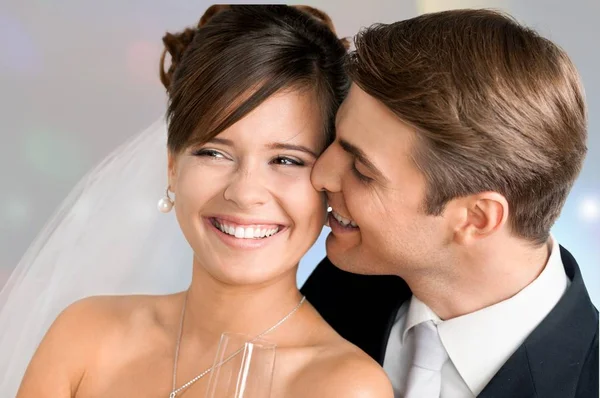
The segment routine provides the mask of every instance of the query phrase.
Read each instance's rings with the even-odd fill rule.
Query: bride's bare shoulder
[[[317,350],[313,359],[305,366],[296,379],[298,396],[342,396],[348,398],[393,398],[394,394],[391,383],[382,367],[369,356],[355,346],[344,340],[336,343],[326,345]]]
[[[126,295],[128,296],[95,296],[82,299],[70,305],[58,316],[50,328],[41,344],[54,348],[77,350],[80,355],[90,356],[95,350],[104,349],[106,344],[125,338],[137,338],[139,334],[146,334],[168,327],[168,323],[172,323],[171,314],[178,300],[178,295],[160,296]]]
[[[80,335],[83,328],[88,331],[87,337],[101,337],[98,335],[109,335],[123,331],[129,332],[140,326],[146,327],[153,326],[161,326],[172,321],[171,313],[179,300],[178,295],[161,296],[143,295],[125,295],[123,296],[95,296],[86,298],[73,303],[59,315],[53,327],[59,327],[67,334]],[[95,338],[93,339],[97,344],[98,340]]]
[[[118,350],[123,347],[123,342],[141,339],[161,337],[171,333],[168,319],[179,301],[178,294],[169,296],[99,296],[82,299],[68,306],[55,320],[39,345],[28,367],[22,384],[20,396],[34,396],[45,397],[43,391],[75,391],[83,376],[100,353],[107,354],[113,349]]]

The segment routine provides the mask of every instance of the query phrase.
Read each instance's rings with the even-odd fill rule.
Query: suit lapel
[[[488,384],[479,396],[483,398],[502,397],[525,397],[566,398],[574,396],[583,365],[598,331],[598,313],[591,302],[575,260],[567,250],[561,247],[561,257],[567,275],[571,282],[558,304],[528,337]]]
[[[522,345],[508,360],[478,396],[478,398],[496,398],[500,397],[523,398],[528,398],[537,397],[529,365],[526,351]]]

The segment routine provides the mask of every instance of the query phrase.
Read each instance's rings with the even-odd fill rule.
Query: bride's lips
[[[271,221],[254,219],[243,219],[238,217],[221,215],[215,215],[203,218],[205,223],[223,243],[233,248],[240,249],[256,249],[261,248],[271,243],[289,228],[281,223]]]

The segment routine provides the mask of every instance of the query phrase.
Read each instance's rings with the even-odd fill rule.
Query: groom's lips
[[[343,226],[352,227],[357,228],[358,226],[355,221],[348,217],[346,217],[341,214],[332,208],[332,209],[331,213],[336,220]]]
[[[332,209],[332,211],[328,213],[328,223],[334,234],[344,234],[356,232],[360,229],[353,220],[344,217]]]

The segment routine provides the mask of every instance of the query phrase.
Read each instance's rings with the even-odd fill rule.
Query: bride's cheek
[[[283,172],[272,178],[271,188],[272,192],[276,192],[279,197],[286,203],[286,207],[297,217],[308,219],[316,216],[320,217],[324,214],[326,201],[323,193],[316,191],[310,180],[310,168],[302,168],[302,169]]]
[[[271,180],[278,184],[289,187],[291,189],[298,189],[293,186],[301,186],[307,183],[310,183],[310,168],[306,167],[290,166],[274,166],[269,172],[269,180]]]
[[[198,164],[193,164],[180,174],[180,178],[178,182],[180,191],[188,197],[197,201],[212,195],[217,191],[226,187],[231,168]]]

